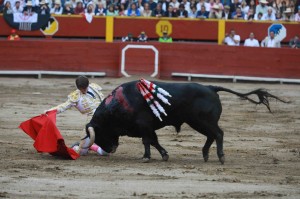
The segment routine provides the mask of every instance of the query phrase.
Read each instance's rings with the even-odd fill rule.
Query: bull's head
[[[117,148],[119,143],[118,142],[119,138],[118,136],[114,136],[109,134],[111,132],[104,132],[103,129],[102,129],[95,127],[93,127],[89,122],[86,127],[86,131],[90,138],[90,140],[89,147],[93,145],[95,143],[102,148],[105,152],[109,153],[113,153],[115,152]],[[106,133],[108,134],[105,134]]]

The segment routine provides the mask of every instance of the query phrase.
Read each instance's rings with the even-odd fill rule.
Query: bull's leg
[[[160,145],[158,141],[157,134],[154,132],[151,144],[153,146],[158,150],[161,155],[163,160],[166,161],[169,159],[169,156],[167,151]]]
[[[216,135],[217,152],[218,158],[219,156],[219,160],[223,165],[225,161],[225,158],[223,150],[223,139],[224,133],[218,126],[218,129]]]
[[[143,162],[145,163],[149,162],[151,157],[151,153],[150,149],[151,139],[148,138],[148,137],[144,137],[143,136],[142,141],[144,145],[145,150],[143,158]]]
[[[188,122],[188,123],[192,128],[201,133],[207,136],[207,140],[204,146],[203,151],[203,156],[205,161],[209,160],[208,159],[208,155],[209,149],[214,140],[216,140],[217,148],[217,154],[221,163],[224,164],[225,160],[224,154],[223,151],[223,132],[219,127],[217,123],[212,123],[209,121],[197,120],[193,120],[195,121]]]
[[[208,136],[205,144],[202,150],[204,161],[207,162],[209,157],[209,150],[211,146],[214,141],[214,140],[215,139],[210,136]]]

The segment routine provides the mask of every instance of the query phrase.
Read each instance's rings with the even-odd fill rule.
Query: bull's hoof
[[[150,158],[147,158],[143,157],[142,159],[142,163],[149,163],[150,162]]]
[[[225,164],[225,156],[223,154],[223,156],[219,158],[219,160],[223,166],[224,162]]]
[[[166,154],[162,156],[163,161],[168,161],[169,157],[169,156],[170,155]]]
[[[205,156],[203,157],[205,162],[207,162],[209,158],[208,156]]]

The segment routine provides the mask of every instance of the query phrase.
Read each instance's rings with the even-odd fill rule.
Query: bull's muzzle
[[[119,146],[115,145],[112,147],[112,149],[111,153],[115,153],[118,147]]]

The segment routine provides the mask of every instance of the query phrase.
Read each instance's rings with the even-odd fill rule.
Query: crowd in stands
[[[217,19],[224,19],[228,20],[232,19],[245,20],[254,20],[261,21],[265,20],[270,21],[293,21],[300,22],[300,0],[0,0],[0,12],[8,14],[15,13],[23,13],[27,14],[36,13],[49,13],[59,15],[63,14],[68,15],[89,13],[90,15],[97,16],[120,16],[143,17],[160,17],[183,18]]]

